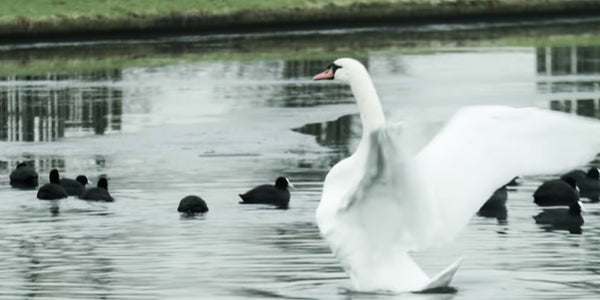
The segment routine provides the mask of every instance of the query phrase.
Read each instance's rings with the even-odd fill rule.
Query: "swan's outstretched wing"
[[[505,184],[517,175],[550,174],[568,170],[589,162],[600,150],[600,122],[557,112],[533,108],[515,108],[495,106],[465,108],[456,113],[439,133],[415,155],[419,147],[405,147],[415,138],[409,134],[398,134],[398,129],[384,128],[374,134],[362,179],[344,203],[338,206],[342,215],[351,215],[355,222],[359,222],[368,235],[373,235],[404,246],[407,250],[416,250],[451,240],[469,220],[495,189]]]
[[[558,174],[589,162],[600,152],[600,122],[563,113],[534,108],[517,108],[493,106],[489,107],[467,107],[459,111],[433,140],[416,157],[416,166],[421,173],[420,178],[425,180],[430,187],[425,190],[427,194],[422,198],[431,201],[437,221],[429,237],[431,242],[438,240],[442,241],[452,239],[492,193],[496,189],[505,184],[517,175]]]

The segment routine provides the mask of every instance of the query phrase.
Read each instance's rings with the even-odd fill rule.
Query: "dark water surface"
[[[384,295],[353,293],[349,280],[318,233],[314,218],[324,177],[330,166],[353,151],[360,132],[360,122],[350,89],[340,85],[311,82],[310,78],[337,56],[351,52],[368,67],[390,120],[426,120],[434,131],[452,112],[464,105],[493,104],[542,107],[598,118],[600,103],[600,40],[588,38],[596,32],[588,27],[571,29],[577,34],[564,39],[564,26],[542,26],[535,41],[525,42],[531,33],[516,36],[512,30],[492,33],[477,25],[466,38],[459,27],[431,27],[421,35],[392,31],[331,31],[318,35],[319,42],[332,42],[317,49],[309,37],[317,33],[247,37],[187,37],[169,41],[143,41],[138,49],[135,43],[116,42],[81,45],[4,46],[0,58],[3,63],[30,65],[38,59],[64,62],[117,56],[123,58],[169,56],[168,63],[69,71],[37,71],[32,74],[6,74],[0,82],[0,259],[0,299],[240,299],[245,298],[344,299],[594,299],[600,290],[600,204],[587,204],[582,235],[541,227],[531,218],[542,210],[533,204],[531,194],[542,181],[558,174],[526,178],[522,185],[509,189],[506,220],[476,216],[456,241],[448,246],[413,255],[430,275],[437,272],[459,256],[466,258],[453,283],[455,293]],[[40,174],[40,182],[46,182],[49,169],[58,168],[67,178],[85,174],[95,183],[98,177],[106,174],[115,203],[90,203],[72,197],[57,202],[36,200],[35,192],[10,189],[8,175],[21,160],[33,163]],[[283,174],[296,185],[288,211],[259,206],[239,206],[237,195],[258,184],[270,183]],[[201,195],[211,208],[205,216],[185,217],[175,212],[180,199],[189,194]],[[187,55],[207,52],[211,59],[191,58]],[[551,43],[557,35],[563,42]]]

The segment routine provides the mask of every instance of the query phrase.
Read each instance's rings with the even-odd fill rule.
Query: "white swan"
[[[339,58],[325,71],[315,76],[314,80],[332,79],[349,84],[358,104],[363,128],[362,138],[354,154],[336,164],[328,173],[324,183],[322,197],[316,213],[316,218],[320,231],[350,277],[356,289],[362,291],[420,291],[426,289],[447,286],[459,265],[458,261],[432,279],[411,259],[408,252],[433,246],[452,239],[493,192],[517,175],[556,173],[570,169],[589,161],[600,151],[600,122],[556,112],[532,108],[513,108],[500,106],[470,107],[459,110],[436,136],[427,141],[422,139],[417,127],[407,125],[386,125],[383,111],[375,89],[367,71],[360,62],[349,58]]]

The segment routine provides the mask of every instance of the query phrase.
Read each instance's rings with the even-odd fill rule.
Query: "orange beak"
[[[313,80],[321,80],[332,79],[334,78],[334,74],[332,68],[329,68],[323,72],[318,74],[313,77]]]

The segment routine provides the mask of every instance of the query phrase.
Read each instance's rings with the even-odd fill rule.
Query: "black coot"
[[[59,173],[57,169],[50,170],[49,178],[50,182],[42,186],[38,189],[37,198],[43,200],[54,200],[68,197],[68,195],[64,188],[59,184]]]
[[[177,210],[180,212],[189,214],[204,213],[209,210],[206,203],[203,199],[198,196],[190,195],[183,198],[180,202]]]
[[[108,184],[106,178],[100,178],[97,184],[97,187],[90,188],[85,190],[78,198],[86,200],[103,201],[110,202],[114,201],[113,197],[109,194],[108,189]]]
[[[78,175],[75,180],[67,178],[60,179],[60,184],[66,191],[68,195],[77,196],[79,196],[84,190],[85,192],[85,186],[88,182],[88,181],[87,177],[83,175]]]
[[[568,206],[579,200],[579,194],[576,189],[576,181],[572,178],[563,179],[557,179],[544,182],[544,183],[537,188],[533,195],[535,203],[540,206],[557,206],[564,205]]]
[[[38,184],[38,174],[33,167],[28,166],[26,163],[22,162],[17,165],[16,169],[12,171],[9,177],[10,179],[10,183],[11,187],[21,189],[33,189],[37,188]]]
[[[287,187],[293,187],[286,177],[278,177],[276,180],[275,185],[261,185],[254,188],[243,194],[238,195],[244,200],[239,204],[270,204],[284,209],[288,208],[290,199],[290,193]]]

